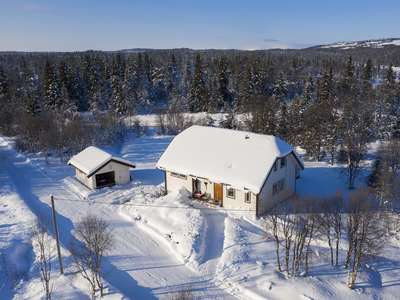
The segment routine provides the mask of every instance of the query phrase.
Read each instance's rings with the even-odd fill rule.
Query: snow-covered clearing
[[[105,264],[107,270],[105,299],[164,299],[167,293],[189,286],[200,299],[397,299],[400,292],[400,276],[399,237],[388,236],[384,259],[361,270],[354,290],[348,290],[345,284],[347,272],[343,267],[332,268],[324,257],[327,245],[321,244],[315,245],[320,255],[315,259],[307,277],[287,278],[277,271],[274,242],[265,240],[262,228],[262,220],[256,220],[252,213],[225,209],[211,209],[191,200],[185,190],[178,190],[166,196],[158,197],[164,181],[164,174],[155,168],[156,162],[173,138],[153,134],[138,138],[129,133],[116,147],[107,148],[136,163],[137,169],[131,170],[132,182],[126,185],[91,191],[74,179],[75,170],[53,158],[48,166],[41,155],[20,153],[16,149],[12,139],[0,136],[0,251],[7,258],[7,271],[18,268],[23,278],[14,289],[5,271],[4,264],[0,264],[0,299],[43,299],[44,293],[41,282],[34,270],[35,252],[29,240],[28,230],[41,211],[51,218],[50,194],[54,195],[57,215],[65,274],[60,277],[56,254],[52,261],[53,299],[91,299],[87,282],[79,276],[75,276],[69,259],[68,244],[73,235],[74,225],[89,212],[105,219],[114,231],[115,247]],[[326,196],[338,190],[347,190],[341,178],[339,165],[330,166],[328,161],[320,162],[305,162],[306,168],[297,182],[297,190],[302,194],[313,193]],[[54,230],[50,227],[50,234],[54,235]]]

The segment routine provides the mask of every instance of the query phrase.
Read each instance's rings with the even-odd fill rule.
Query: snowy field
[[[7,270],[17,270],[23,279],[17,282],[15,289],[5,271],[3,262],[0,266],[0,299],[42,299],[45,295],[40,280],[34,271],[36,250],[31,245],[28,232],[40,212],[51,218],[50,195],[54,195],[60,236],[62,254],[65,274],[60,276],[56,254],[52,261],[53,299],[91,299],[87,281],[74,274],[67,247],[73,236],[74,225],[89,212],[105,219],[114,232],[115,248],[108,256],[105,266],[107,270],[105,299],[168,299],[168,293],[190,286],[197,299],[398,299],[400,292],[400,250],[399,236],[387,236],[386,248],[380,261],[360,270],[354,291],[346,287],[347,271],[342,267],[331,267],[325,256],[329,246],[322,243],[317,244],[319,256],[315,258],[306,277],[288,278],[277,271],[274,242],[265,240],[262,229],[262,220],[254,218],[253,213],[226,209],[211,209],[193,201],[185,190],[177,190],[166,196],[156,196],[163,186],[164,174],[155,168],[156,162],[174,137],[158,136],[150,129],[151,135],[138,138],[129,133],[116,147],[107,148],[136,163],[138,168],[131,170],[132,180],[130,184],[92,191],[83,186],[74,178],[75,170],[53,157],[47,166],[42,155],[21,153],[16,148],[12,139],[0,136],[0,251],[7,260]],[[306,169],[296,183],[299,194],[329,195],[337,190],[347,190],[341,178],[339,165],[330,166],[328,161],[318,162],[305,162]],[[343,248],[340,256],[343,263],[345,252]],[[370,149],[374,151],[378,144],[372,144]],[[49,234],[55,235],[52,227]]]

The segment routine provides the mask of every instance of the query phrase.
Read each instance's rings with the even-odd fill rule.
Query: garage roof
[[[129,167],[136,168],[135,164],[127,160],[122,158],[111,152],[106,151],[93,146],[90,146],[69,160],[68,165],[71,165],[82,172],[85,173],[88,178],[90,177],[105,165],[111,161],[114,161],[121,164],[126,165]]]

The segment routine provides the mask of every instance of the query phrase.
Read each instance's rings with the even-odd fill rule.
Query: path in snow
[[[207,229],[205,239],[205,246],[203,258],[200,263],[207,269],[210,274],[215,275],[215,272],[218,261],[221,256],[223,252],[224,236],[225,227],[224,225],[224,221],[227,215],[217,210],[209,209],[202,211],[207,223]],[[200,204],[195,203],[194,206],[197,207],[205,207]]]

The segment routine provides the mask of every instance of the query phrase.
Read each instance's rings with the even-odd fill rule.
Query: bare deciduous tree
[[[367,194],[365,190],[359,190],[349,196],[347,211],[346,230],[348,241],[348,251],[345,265],[348,269],[347,285],[352,289],[356,281],[358,271],[360,266],[369,260],[376,258],[383,246],[382,237],[384,236],[385,232],[384,228],[374,209],[374,202],[371,195]]]
[[[321,214],[319,215],[320,231],[327,239],[330,248],[331,264],[332,267],[334,264],[334,260],[333,241],[336,245],[335,253],[336,259],[336,266],[338,265],[339,247],[340,240],[342,232],[342,221],[344,210],[345,203],[344,202],[343,193],[340,191],[330,196],[320,200],[320,204]]]
[[[51,278],[51,257],[54,253],[55,249],[53,241],[51,237],[47,233],[50,221],[43,213],[39,213],[39,217],[33,226],[30,231],[30,235],[32,240],[33,246],[37,248],[38,254],[36,257],[37,266],[36,267],[36,271],[41,279],[46,295],[46,299],[49,300],[51,299],[51,294],[53,286],[50,282]]]
[[[164,135],[167,133],[166,122],[166,117],[164,109],[158,108],[156,112],[156,122],[159,132],[159,134]]]
[[[279,250],[280,250],[281,238],[281,226],[280,217],[281,213],[280,204],[285,200],[281,196],[281,194],[279,194],[267,200],[265,205],[267,205],[266,210],[265,219],[263,224],[263,228],[266,238],[268,239],[272,236],[276,246],[276,255],[278,268],[279,272],[282,272],[281,265]]]
[[[296,277],[299,273],[300,266],[305,266],[304,277],[308,272],[308,265],[312,251],[311,245],[315,235],[318,230],[319,224],[317,221],[317,198],[310,196],[304,197],[290,197],[283,200],[277,197],[271,199],[275,202],[267,212],[263,227],[267,237],[271,236],[275,242],[276,246],[276,253],[278,269],[282,273],[280,254],[280,247],[284,248],[284,263],[287,276]]]
[[[74,265],[84,278],[89,281],[93,297],[96,293],[98,287],[100,291],[100,297],[103,297],[104,284],[101,276],[106,273],[102,268],[102,263],[105,258],[105,254],[114,248],[115,245],[112,231],[104,220],[94,215],[88,214],[77,225],[74,231],[76,236],[81,241],[71,240],[69,247],[72,255]]]
[[[180,107],[176,104],[175,104],[168,109],[166,119],[167,117],[167,130],[168,134],[172,135],[176,135],[185,129],[186,121],[183,113]]]

